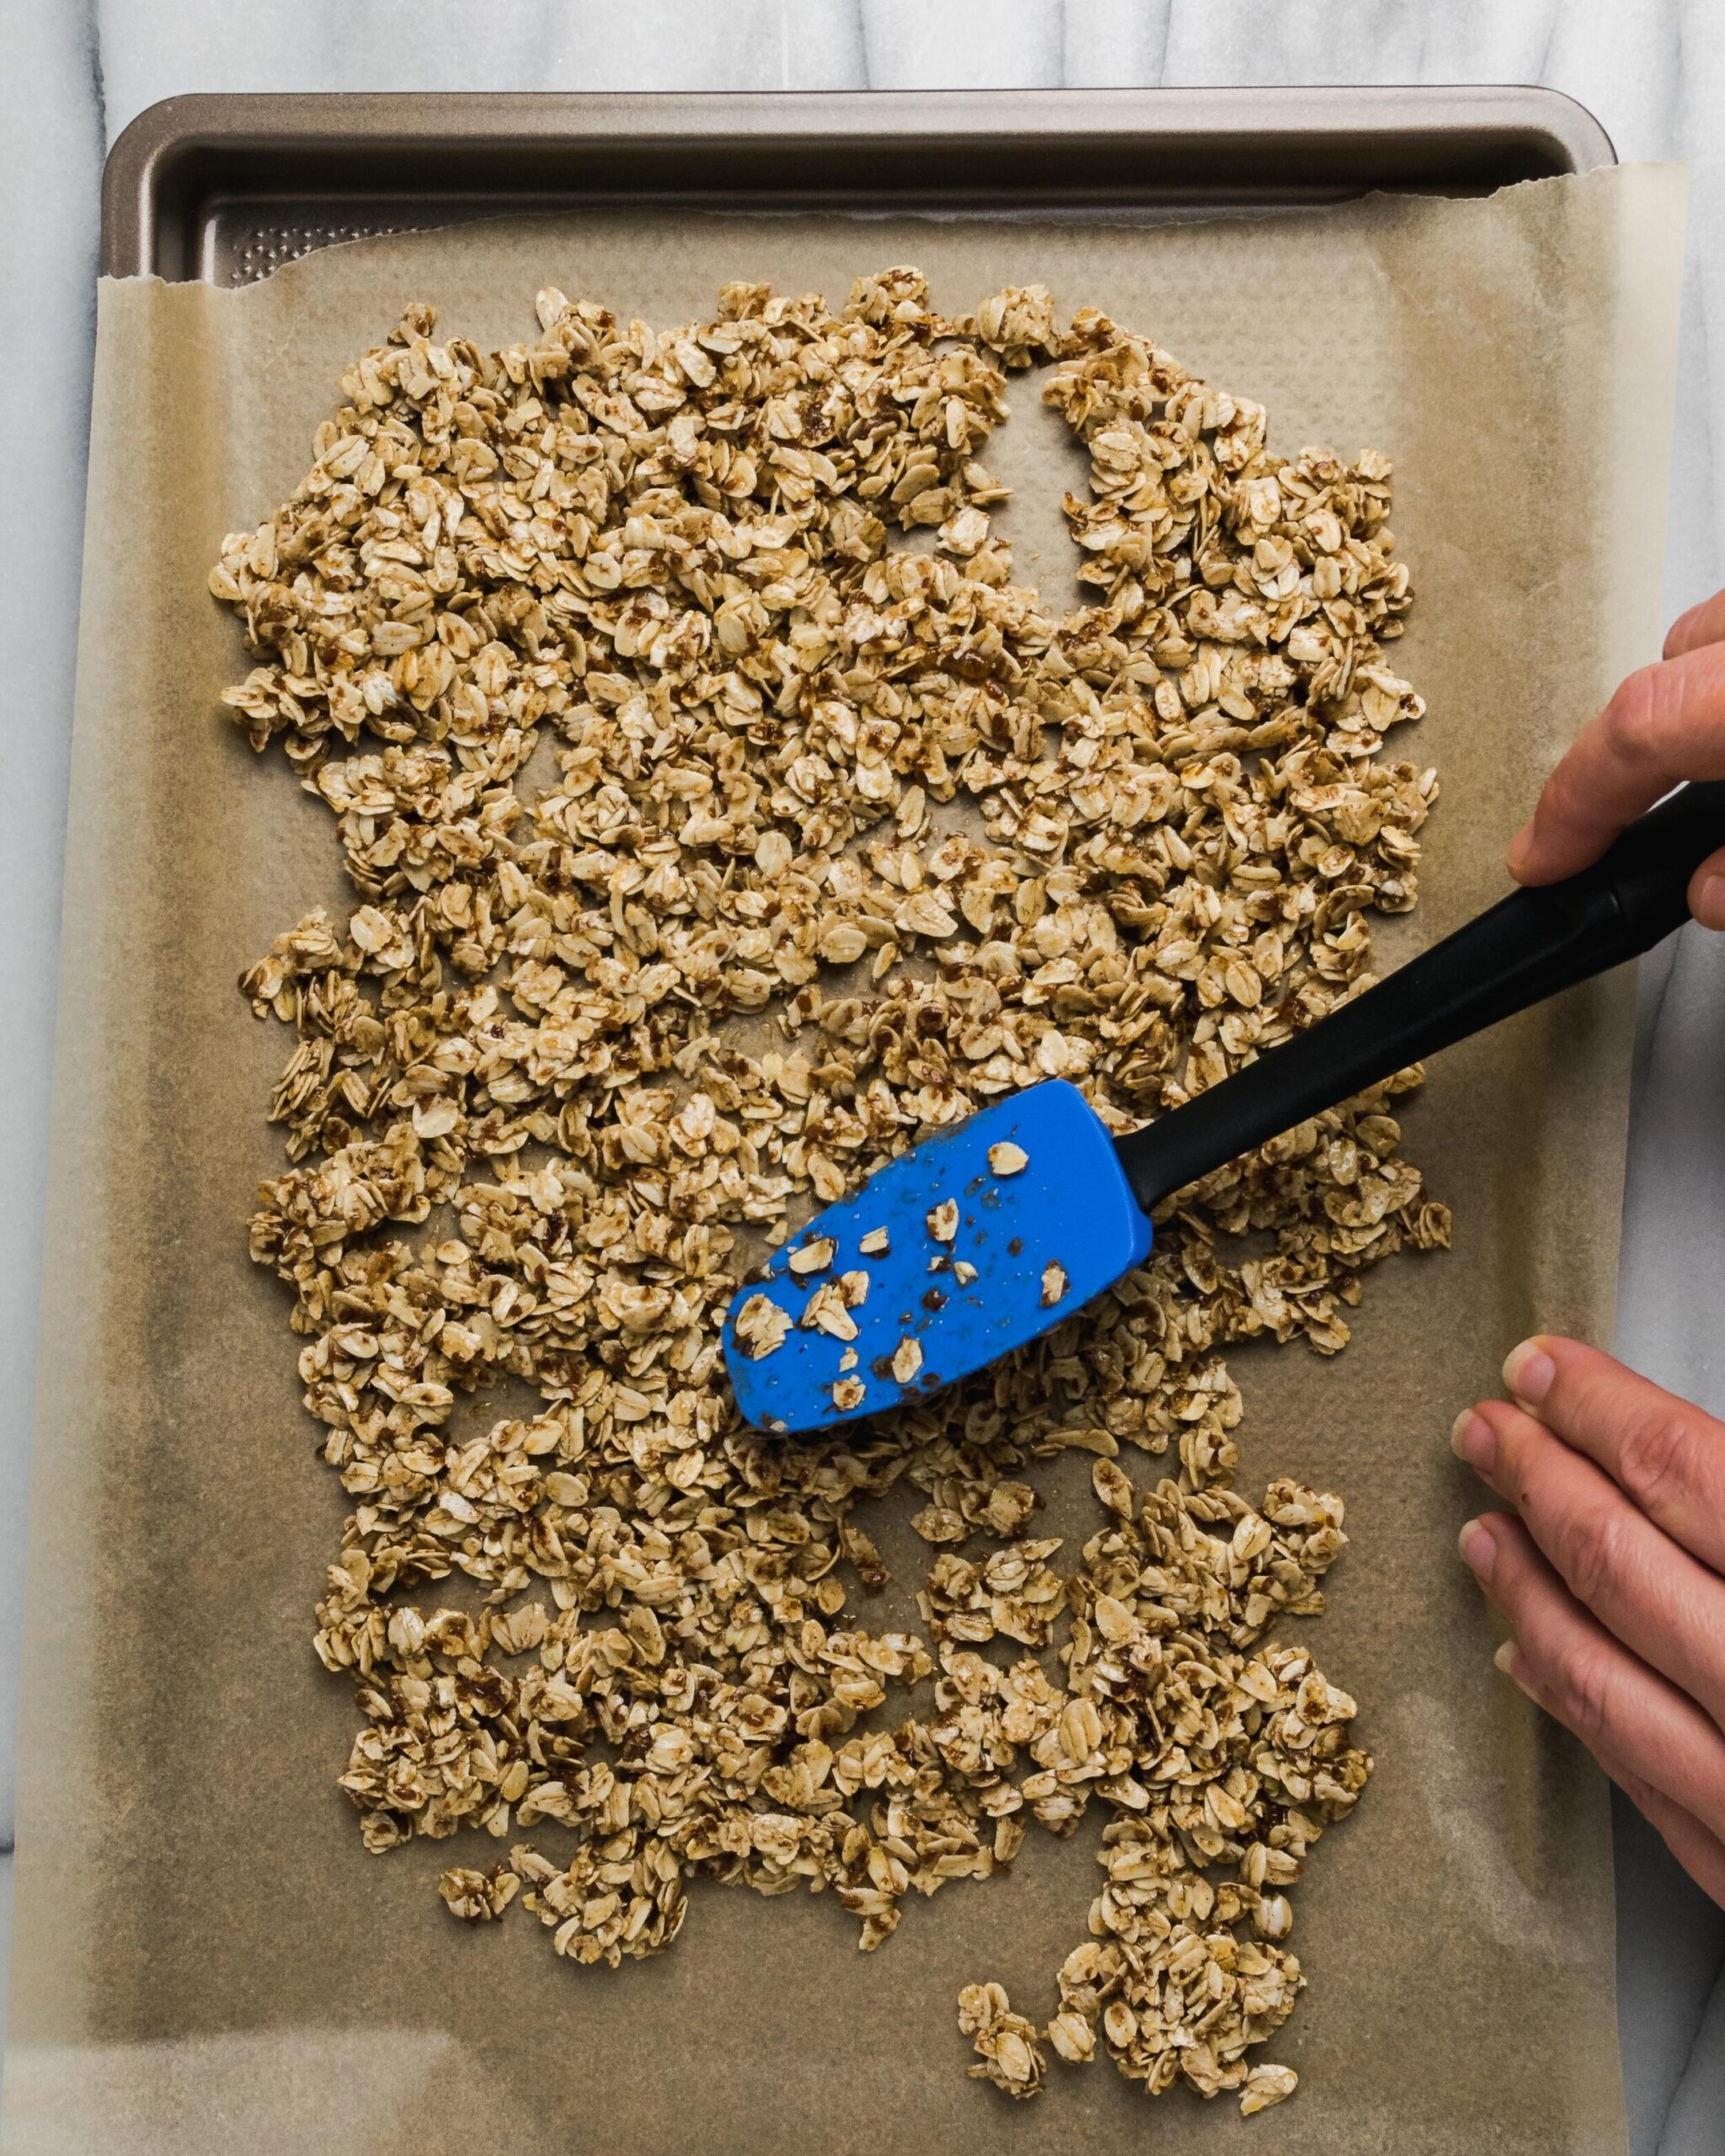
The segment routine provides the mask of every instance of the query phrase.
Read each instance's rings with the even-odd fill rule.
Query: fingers
[[[1700,1703],[1719,1724],[1725,1726],[1725,1584],[1637,1509],[1611,1478],[1519,1407],[1489,1401],[1459,1418],[1451,1442],[1493,1490],[1515,1505],[1532,1540],[1570,1591],[1627,1648]]]
[[[1721,591],[1685,612],[1674,623],[1665,638],[1663,656],[1669,660],[1708,644],[1725,641],[1725,591]]]
[[[1714,1902],[1725,1908],[1725,1844],[1691,1815],[1629,1772],[1616,1770],[1604,1760],[1600,1762],[1653,1825],[1687,1873]]]
[[[1461,1551],[1485,1592],[1514,1632],[1514,1652],[1505,1657],[1512,1675],[1597,1755],[1625,1763],[1655,1791],[1694,1818],[1712,1837],[1725,1839],[1725,1737],[1695,1702],[1636,1657],[1574,1598],[1539,1551],[1520,1521],[1493,1513],[1471,1522],[1462,1531]]]
[[[1704,642],[1669,659],[1632,674],[1554,768],[1530,820],[1510,844],[1508,865],[1523,883],[1544,884],[1578,872],[1599,857],[1616,833],[1682,780],[1725,776],[1725,643]]]
[[[1546,883],[1576,872],[1597,858],[1617,832],[1681,780],[1725,776],[1725,590],[1680,616],[1665,639],[1663,663],[1631,675],[1553,771],[1531,819],[1511,842],[1509,858],[1512,874],[1525,883]],[[1725,927],[1725,851],[1698,871],[1690,892],[1691,911],[1706,926]]]
[[[1725,1908],[1725,1844],[1693,1816],[1653,1788],[1623,1761],[1608,1752],[1595,1750],[1594,1756],[1611,1780],[1621,1788],[1658,1833],[1680,1864],[1711,1898]],[[1513,1639],[1505,1642],[1494,1658],[1499,1667],[1535,1703],[1544,1706],[1531,1683],[1530,1674]]]
[[[1487,1401],[1459,1417],[1451,1441],[1495,1490],[1518,1506],[1520,1518],[1490,1514],[1462,1529],[1462,1553],[1514,1633],[1498,1660],[1525,1691],[1574,1732],[1653,1824],[1690,1876],[1725,1908],[1725,1424],[1578,1342],[1539,1335],[1511,1352],[1503,1374],[1515,1401]]]
[[[1607,1473],[1648,1518],[1714,1572],[1725,1575],[1725,1424],[1626,1369],[1612,1358],[1581,1343],[1552,1336],[1537,1336],[1513,1349],[1504,1365],[1504,1380],[1518,1403]]]

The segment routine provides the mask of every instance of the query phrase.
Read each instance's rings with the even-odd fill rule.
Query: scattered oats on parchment
[[[1307,1849],[1356,1800],[1371,1764],[1348,1740],[1354,1705],[1274,1628],[1323,1607],[1318,1583],[1343,1545],[1339,1501],[1282,1481],[1255,1508],[1231,1490],[1241,1405],[1225,1350],[1262,1334],[1339,1349],[1367,1266],[1448,1236],[1390,1112],[1410,1072],[1183,1193],[1144,1268],[992,1371],[826,1442],[794,1443],[741,1428],[724,1383],[718,1323],[749,1257],[925,1134],[1045,1075],[1071,1079],[1116,1131],[1163,1112],[1326,1011],[1366,978],[1373,912],[1407,909],[1433,775],[1376,753],[1421,705],[1385,659],[1410,596],[1386,529],[1388,465],[1268,451],[1264,416],[1088,309],[1063,330],[1039,288],[1001,293],[958,324],[937,318],[914,270],[862,279],[843,309],[733,284],[712,321],[659,332],[546,291],[537,340],[497,353],[437,337],[425,307],[353,366],[294,498],[224,547],[211,588],[241,615],[257,666],[227,702],[330,809],[357,904],[345,922],[310,913],[243,981],[298,1038],[270,1105],[288,1162],[261,1193],[251,1249],[290,1286],[306,1397],[352,1507],[318,1613],[318,1653],[355,1683],[362,1724],[342,1779],[371,1849],[482,1829],[509,1860],[443,1873],[452,1913],[483,1922],[519,1898],[572,1961],[615,1964],[674,1938],[692,1877],[832,1891],[877,1946],[910,1895],[1009,1866],[1031,1821],[1059,1835],[1102,1802],[1104,1881],[1048,2029],[1056,2054],[1263,2105],[1292,2089],[1290,2069],[1249,2064],[1303,1982],[1284,1941]],[[1058,620],[1012,580],[985,452],[1006,408],[1003,368],[1033,366],[1090,457],[1090,498],[1066,505],[1093,604]],[[868,1508],[901,1477],[927,1497],[915,1525],[933,1550],[917,1634],[872,1630],[854,1604],[885,1582]],[[1074,1562],[1028,1530],[1037,1469],[1069,1449],[1091,1454],[1102,1522]],[[1028,2095],[1043,2072],[1033,2031],[983,1986],[975,2031],[993,2079]],[[832,1251],[806,1258],[810,1312],[841,1331],[863,1273],[821,1279]],[[524,1417],[474,1414],[498,1375],[537,1395]],[[1141,1492],[1117,1462],[1124,1448],[1165,1465]],[[475,1613],[439,1603],[452,1573],[482,1590]],[[1235,1265],[1222,1240],[1251,1230],[1263,1252]]]

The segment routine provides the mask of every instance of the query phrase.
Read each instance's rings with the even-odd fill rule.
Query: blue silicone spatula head
[[[810,1430],[873,1414],[957,1381],[1059,1323],[1144,1259],[1152,1245],[1148,1214],[1164,1199],[1246,1151],[1455,1042],[1650,948],[1687,918],[1690,877],[1725,841],[1725,781],[1685,786],[1623,831],[1595,863],[1558,884],[1515,891],[1402,968],[1145,1128],[1115,1141],[1076,1089],[1056,1081],[1031,1087],[922,1145],[875,1177],[855,1198],[822,1214],[777,1255],[762,1282],[740,1290],[726,1318],[724,1343],[738,1402],[750,1422],[785,1432]]]
[[[1110,1134],[1076,1088],[1054,1080],[1027,1089],[921,1145],[877,1174],[854,1198],[825,1209],[784,1246],[761,1278],[740,1289],[727,1314],[723,1342],[736,1399],[748,1422],[772,1431],[801,1432],[868,1417],[947,1386],[990,1364],[1070,1315],[1149,1254],[1152,1228],[1134,1197]]]

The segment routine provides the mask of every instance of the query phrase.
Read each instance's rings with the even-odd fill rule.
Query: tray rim
[[[1146,137],[1184,140],[1211,150],[1254,141],[1366,142],[1375,136],[1446,138],[1481,132],[1542,146],[1557,171],[1582,172],[1617,162],[1606,130],[1578,99],[1544,86],[1507,83],[980,90],[750,92],[386,92],[192,93],[149,105],[118,136],[105,160],[101,189],[100,272],[106,276],[163,275],[162,200],[168,185],[198,155],[430,149],[457,139],[471,148],[619,141],[639,150],[716,145],[726,141],[779,141],[789,152],[841,143],[880,147],[894,141],[1124,144]],[[195,266],[171,280],[201,281]],[[985,189],[1007,200],[1012,190],[998,184]]]

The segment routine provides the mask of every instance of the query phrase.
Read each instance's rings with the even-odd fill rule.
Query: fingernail
[[[1489,1582],[1495,1563],[1497,1554],[1494,1536],[1477,1518],[1464,1524],[1458,1538],[1460,1554],[1482,1584]]]
[[[1513,1348],[1502,1367],[1504,1382],[1514,1396],[1524,1406],[1535,1410],[1543,1403],[1556,1375],[1554,1361],[1534,1340],[1527,1340]]]
[[[1495,1652],[1493,1660],[1496,1668],[1530,1696],[1533,1696],[1525,1663],[1516,1641],[1512,1638],[1504,1641]]]
[[[1453,1423],[1450,1433],[1450,1446],[1458,1457],[1482,1474],[1489,1474],[1496,1464],[1497,1437],[1490,1424],[1472,1408],[1464,1409]]]
[[[1512,839],[1506,851],[1506,863],[1512,875],[1519,873],[1525,863],[1532,845],[1533,825],[1530,819]]]
[[[1693,909],[1695,917],[1705,926],[1717,930],[1725,929],[1725,874],[1715,873],[1706,878],[1701,886]]]

